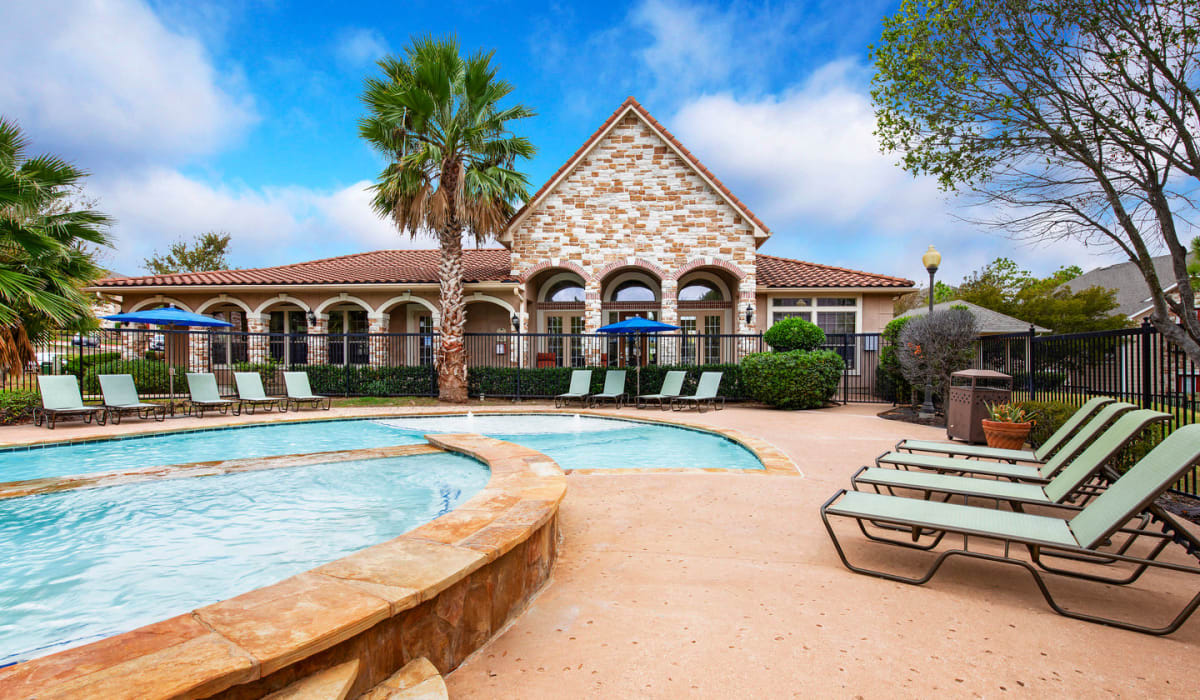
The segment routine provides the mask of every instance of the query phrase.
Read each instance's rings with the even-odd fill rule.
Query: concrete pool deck
[[[551,581],[523,615],[445,679],[452,697],[769,697],[796,696],[926,697],[933,693],[988,697],[1010,694],[1072,696],[1123,695],[1182,697],[1195,693],[1190,674],[1200,648],[1200,616],[1169,637],[1157,638],[1066,619],[1050,612],[1025,571],[979,562],[952,562],[929,585],[914,587],[854,574],[840,564],[818,517],[818,508],[835,490],[848,486],[850,474],[904,437],[940,439],[944,431],[878,419],[879,406],[853,405],[819,411],[783,412],[733,406],[721,412],[673,414],[696,425],[732,429],[774,444],[799,465],[803,478],[749,477],[735,473],[570,474],[558,517],[562,540]],[[239,418],[177,419],[149,426],[138,420],[98,429],[65,422],[55,432],[23,425],[0,430],[1,443],[106,435],[164,427],[185,428],[277,419],[261,415]],[[440,407],[377,407],[302,413],[306,418],[438,412]],[[913,571],[923,559],[906,552],[878,557],[871,562]],[[1104,599],[1107,588],[1092,584],[1077,588],[1083,601]],[[1163,592],[1161,577],[1146,585],[1176,606],[1184,597]],[[611,415],[649,418],[669,415],[626,408]],[[864,548],[851,536],[852,555]],[[515,410],[541,408],[531,401]]]

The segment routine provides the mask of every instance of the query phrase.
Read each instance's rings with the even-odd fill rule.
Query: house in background
[[[1131,322],[1139,323],[1151,313],[1153,309],[1149,300],[1151,291],[1137,265],[1131,262],[1123,262],[1089,271],[1062,285],[1075,290],[1081,290],[1096,286],[1114,290],[1118,305],[1114,312],[1122,314],[1129,318]],[[1171,255],[1153,257],[1153,265],[1160,280],[1171,281],[1175,280]],[[1172,283],[1164,290],[1169,293],[1176,286]]]
[[[589,335],[603,325],[637,315],[681,326],[685,333],[713,338],[723,335],[757,333],[783,317],[803,317],[832,334],[879,332],[892,317],[893,300],[914,288],[911,280],[757,253],[771,234],[769,228],[634,99],[630,97],[520,209],[499,236],[500,248],[465,250],[467,333],[508,333],[514,316],[524,332]],[[125,312],[165,304],[225,318],[241,331],[284,333],[424,333],[438,328],[437,250],[383,250],[268,268],[107,279],[97,282],[92,291],[120,295]],[[537,361],[563,366],[596,362],[568,338],[539,349]],[[690,362],[728,361],[728,349],[719,343],[702,342],[691,350]],[[326,352],[320,361],[366,362],[373,349],[357,352]],[[296,361],[285,347],[269,352],[282,361]]]
[[[1000,335],[1019,333],[1027,333],[1032,327],[1037,334],[1052,333],[1051,329],[1044,328],[1005,314],[991,310],[970,302],[959,300],[954,300],[934,304],[934,311],[944,311],[951,308],[964,307],[974,316],[979,336]],[[928,308],[924,305],[903,313],[902,316],[911,317],[928,315]]]

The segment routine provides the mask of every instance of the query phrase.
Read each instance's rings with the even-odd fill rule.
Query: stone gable
[[[738,296],[752,299],[755,287],[755,242],[753,226],[631,109],[512,232],[512,271],[518,277],[536,265],[547,261],[575,263],[593,277],[623,262],[637,260],[644,266],[662,270],[664,301],[675,295],[674,273],[697,259],[708,258],[732,265],[743,273]]]

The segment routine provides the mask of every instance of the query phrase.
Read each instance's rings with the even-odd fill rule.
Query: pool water
[[[518,415],[440,416],[371,420],[363,419],[271,424],[168,434],[0,452],[0,482],[204,461],[424,443],[423,434],[442,432],[472,432],[506,440],[546,453],[564,469],[641,468],[705,468],[762,469],[762,465],[751,451],[724,437],[707,432],[650,423],[570,415],[524,414]]]
[[[0,500],[0,666],[120,633],[270,584],[399,535],[451,510],[486,485],[491,472],[477,461],[461,456],[444,453],[357,461],[134,484]],[[379,427],[359,425],[368,435]],[[238,443],[225,443],[234,452]]]

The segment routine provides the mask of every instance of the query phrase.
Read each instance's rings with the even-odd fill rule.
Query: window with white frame
[[[823,347],[833,350],[842,355],[848,369],[854,371],[857,366],[857,339],[849,336],[857,333],[861,307],[861,297],[842,297],[826,296],[810,297],[790,296],[786,297],[780,296],[771,298],[770,310],[772,323],[788,318],[800,318],[814,323],[824,331],[827,336],[832,336]]]

